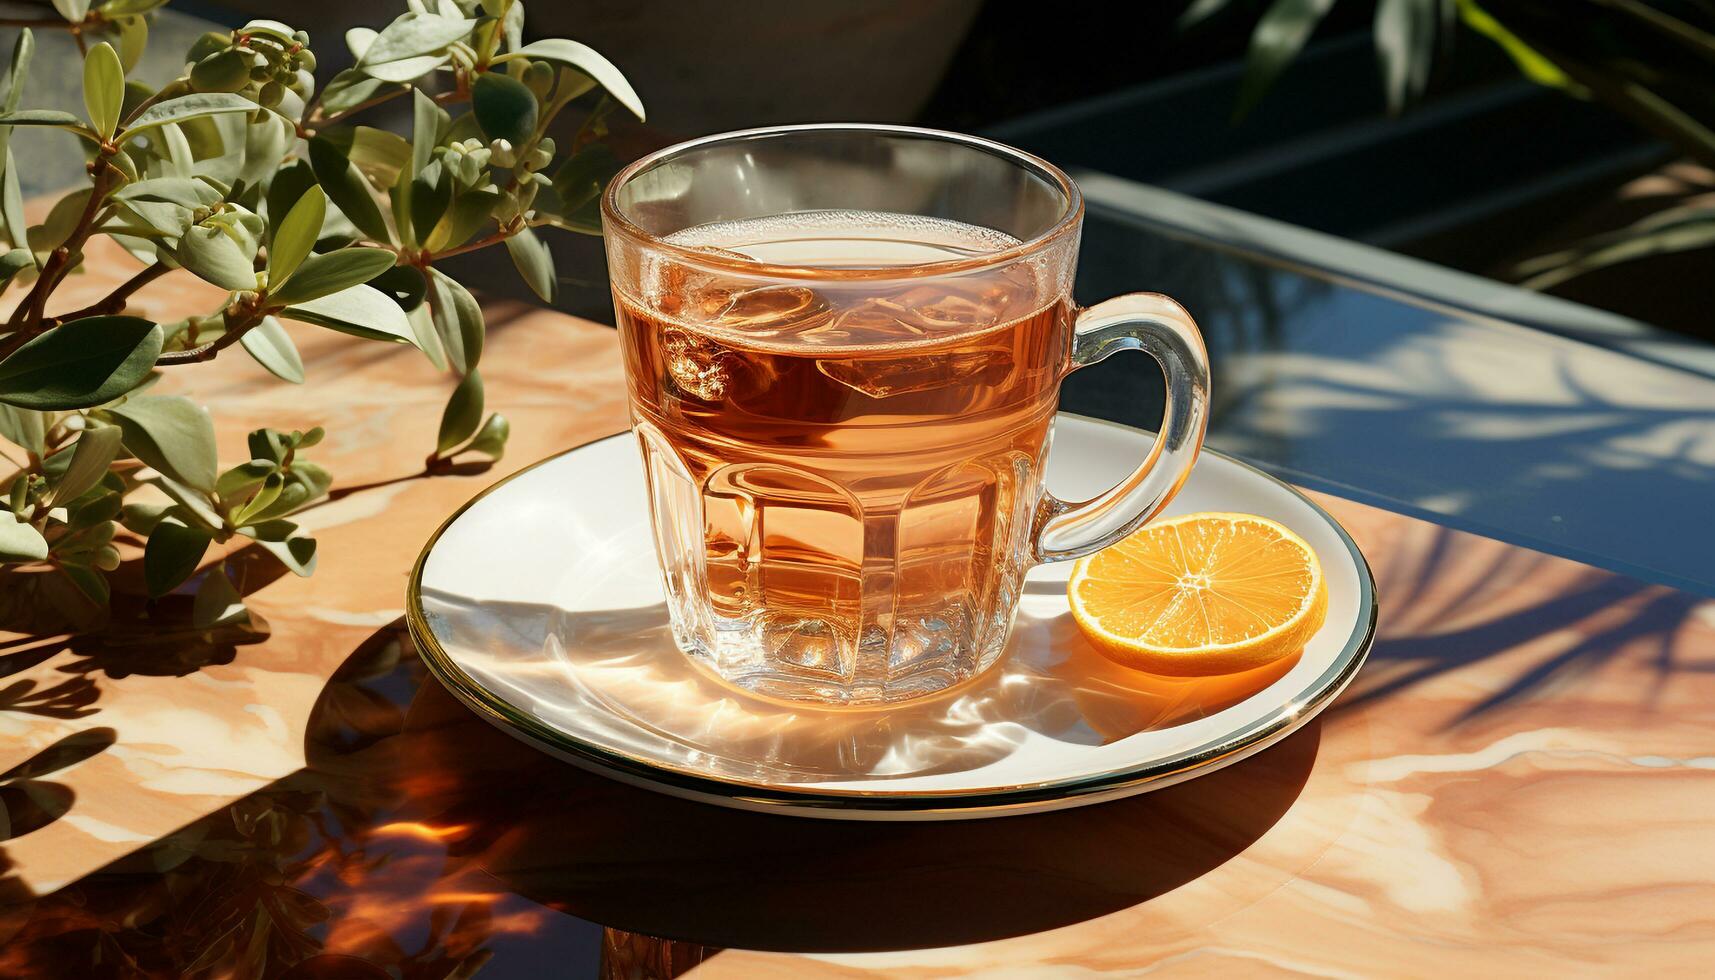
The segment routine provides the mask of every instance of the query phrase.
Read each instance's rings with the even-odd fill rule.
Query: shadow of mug
[[[832,821],[740,811],[661,795],[592,774],[524,746],[474,715],[437,684],[427,684],[414,702],[406,721],[401,762],[415,788],[405,806],[407,818],[473,828],[457,849],[510,888],[547,906],[612,928],[706,945],[793,952],[858,952],[958,945],[1038,932],[1128,908],[1192,881],[1239,854],[1280,819],[1305,786],[1317,754],[1321,727],[1314,722],[1267,751],[1198,779],[1119,801],[1062,811],[974,821],[932,822]]]

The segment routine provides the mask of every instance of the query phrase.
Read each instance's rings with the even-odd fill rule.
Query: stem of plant
[[[445,251],[424,256],[423,260],[425,264],[474,251],[502,242],[518,233],[526,227],[525,222],[519,221],[514,226],[501,228],[484,237]]]
[[[205,362],[215,358],[220,351],[239,341],[243,335],[260,323],[267,315],[265,310],[258,306],[245,317],[237,327],[230,327],[219,337],[209,343],[190,350],[169,352],[159,355],[154,363],[158,367]]]
[[[93,181],[90,197],[78,222],[66,240],[51,253],[36,282],[9,322],[18,332],[0,348],[0,358],[7,356],[43,330],[43,311],[48,295],[52,292],[71,263],[71,257],[79,252],[91,233],[107,190],[107,178],[110,167],[105,157],[99,155],[91,165]]]
[[[92,316],[117,314],[123,310],[129,297],[151,282],[169,271],[164,263],[158,262],[140,271],[100,301],[84,308],[66,314],[45,318],[44,323],[48,326],[55,326]]]

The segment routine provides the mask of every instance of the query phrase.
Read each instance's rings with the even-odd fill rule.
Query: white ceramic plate
[[[634,438],[625,432],[549,458],[495,485],[454,514],[427,544],[409,583],[408,620],[427,664],[455,695],[497,726],[568,761],[647,788],[728,806],[843,819],[959,819],[1038,811],[1097,802],[1165,786],[1236,761],[1286,736],[1324,708],[1348,684],[1370,647],[1376,615],[1372,577],[1359,549],[1334,519],[1296,490],[1246,465],[1206,450],[1167,514],[1232,510],[1263,515],[1289,526],[1316,549],[1330,590],[1326,623],[1298,657],[1239,676],[1197,680],[1157,678],[1113,665],[1086,645],[1071,618],[1065,594],[1069,562],[1032,570],[1008,652],[985,676],[943,695],[894,707],[856,711],[795,707],[754,698],[712,679],[680,653],[671,639],[647,522],[644,476]],[[1062,499],[1083,499],[1111,486],[1148,450],[1152,434],[1064,413],[1058,421],[1046,480]]]

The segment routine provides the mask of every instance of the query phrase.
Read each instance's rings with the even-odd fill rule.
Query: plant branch
[[[143,269],[117,288],[101,301],[70,313],[48,318],[49,323],[53,326],[92,316],[116,314],[123,310],[129,297],[154,280],[169,271],[164,263],[158,262]]]
[[[266,313],[258,308],[238,326],[230,327],[219,337],[209,343],[190,350],[169,352],[159,355],[155,362],[157,367],[205,362],[215,358],[219,352],[237,342],[243,335],[256,326],[265,318]]]
[[[375,106],[383,104],[411,91],[410,86],[392,90],[348,108],[324,115],[319,96],[315,107],[307,116],[301,128],[300,136],[307,138],[313,135],[321,128],[343,120],[351,116]]]
[[[74,24],[61,18],[0,18],[0,27],[59,29],[70,31],[80,30],[85,26],[81,23]]]
[[[78,254],[92,231],[107,190],[110,166],[104,157],[98,156],[91,165],[93,180],[91,192],[82,214],[67,239],[51,253],[36,282],[9,322],[9,326],[17,328],[17,332],[0,350],[0,358],[7,356],[43,330],[43,308],[48,297],[70,265],[74,254]]]
[[[502,242],[523,230],[527,225],[521,221],[510,227],[502,227],[488,235],[454,248],[423,256],[427,263],[475,251]]]

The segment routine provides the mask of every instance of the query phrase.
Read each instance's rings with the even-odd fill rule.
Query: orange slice
[[[1076,623],[1097,649],[1120,664],[1157,674],[1184,676],[1223,674],[1256,668],[1302,649],[1326,618],[1327,592],[1319,562],[1310,545],[1284,526],[1259,516],[1230,513],[1203,513],[1156,521],[1101,551],[1075,562],[1067,592]]]

